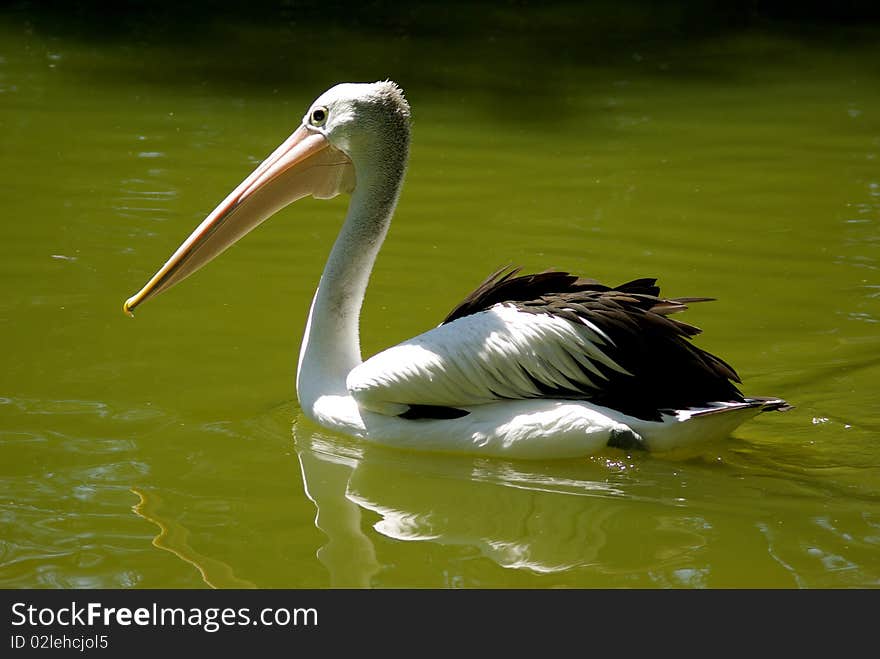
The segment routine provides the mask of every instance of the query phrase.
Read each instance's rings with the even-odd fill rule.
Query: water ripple
[[[0,398],[0,409],[10,430],[0,431],[0,453],[13,452],[16,461],[5,461],[4,473],[0,478],[0,539],[0,586],[85,587],[133,587],[142,581],[138,571],[125,564],[125,557],[149,545],[149,529],[131,513],[130,485],[150,477],[151,466],[140,458],[138,436],[146,436],[173,421],[165,414],[149,407],[119,408],[105,401],[62,399],[48,400],[7,396]]]

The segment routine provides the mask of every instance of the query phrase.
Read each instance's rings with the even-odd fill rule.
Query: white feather
[[[621,372],[627,372],[610,359],[594,341],[605,341],[591,328],[552,315],[522,312],[511,305],[498,304],[488,310],[454,320],[379,353],[351,370],[346,381],[347,389],[363,408],[382,413],[399,413],[404,405],[431,405],[455,407],[468,407],[508,399],[526,399],[542,396],[531,377],[548,387],[562,389],[595,388],[602,377],[597,363]],[[581,364],[595,374],[594,378],[587,377]]]
[[[723,412],[700,416],[689,410],[663,417],[663,421],[647,421],[583,401],[565,401],[546,399],[505,401],[465,408],[468,415],[454,419],[431,419],[412,421],[363,409],[351,396],[320,396],[311,407],[303,410],[318,424],[367,441],[391,447],[525,459],[553,459],[589,456],[603,451],[616,433],[628,433],[639,448],[659,452],[679,450],[725,438],[738,426],[761,411],[759,407],[740,404]]]

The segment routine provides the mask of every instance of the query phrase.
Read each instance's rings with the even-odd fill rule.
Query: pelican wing
[[[652,280],[640,280],[612,288],[559,272],[513,278],[513,273],[496,273],[448,316],[443,325],[377,354],[351,371],[347,381],[349,391],[362,407],[379,413],[405,415],[422,407],[460,409],[507,399],[547,398],[588,400],[641,418],[655,419],[665,410],[680,409],[718,400],[743,400],[731,380],[739,381],[734,371],[720,359],[694,346],[688,339],[700,330],[667,317],[671,313],[685,309],[685,299],[661,299]],[[555,283],[556,291],[550,291],[548,281],[565,275],[568,287]],[[537,278],[530,291],[528,278]]]

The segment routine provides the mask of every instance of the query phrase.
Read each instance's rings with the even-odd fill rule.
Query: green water
[[[10,20],[0,26],[0,283],[0,342],[0,586],[9,587],[557,587],[859,587],[880,585],[880,77],[878,40],[829,43],[756,33],[727,36],[688,49],[660,43],[595,57],[510,62],[490,45],[457,59],[440,37],[389,40],[327,28],[297,40],[291,32],[252,27],[211,40],[92,39]],[[509,262],[533,270],[556,266],[613,283],[657,275],[669,296],[712,295],[720,301],[691,309],[685,318],[706,330],[698,342],[736,365],[748,394],[782,396],[797,406],[791,413],[762,416],[697,456],[675,459],[613,451],[591,459],[532,463],[396,452],[328,434],[303,419],[296,404],[293,373],[308,306],[347,201],[302,201],[282,213],[192,279],[144,306],[133,321],[121,314],[121,302],[138,289],[206,213],[294,128],[308,102],[332,82],[386,77],[398,78],[414,106],[412,162],[398,213],[374,273],[362,319],[365,356],[434,326],[485,274]],[[361,58],[315,48],[330,41],[372,56]]]

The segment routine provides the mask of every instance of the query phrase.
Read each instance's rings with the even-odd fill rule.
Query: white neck
[[[347,395],[346,378],[349,372],[361,362],[359,338],[359,317],[371,270],[388,230],[402,184],[406,155],[405,149],[392,163],[386,160],[379,166],[357,169],[357,184],[342,228],[335,242],[323,272],[313,300],[302,344],[297,375],[297,392],[301,408],[308,413],[319,397],[327,395]]]

